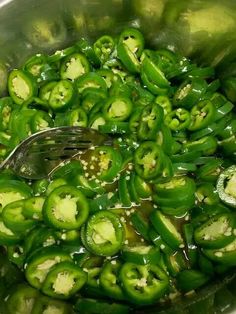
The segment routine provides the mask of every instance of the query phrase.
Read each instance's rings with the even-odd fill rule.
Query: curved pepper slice
[[[127,262],[129,262],[141,265],[152,264],[156,265],[160,259],[161,255],[160,254],[159,248],[149,245],[132,245],[128,246],[125,246],[122,250],[121,257]]]
[[[20,200],[12,202],[5,206],[2,212],[2,217],[5,225],[15,233],[20,232],[18,233],[24,232],[30,229],[36,225],[38,223],[34,220],[29,218],[27,218],[23,215],[24,209],[24,200]]]
[[[135,164],[135,169],[138,175],[144,179],[151,180],[149,179],[154,179],[161,175],[164,167],[165,161],[165,155],[163,151],[160,146],[155,143],[155,142],[148,141],[142,143],[135,152],[134,158]]]
[[[200,271],[191,269],[192,270],[184,270],[180,272],[177,276],[177,284],[180,290],[181,290],[184,292],[188,292],[192,290],[194,290],[200,287],[209,281],[210,277]]]
[[[57,229],[62,229],[71,230],[79,228],[86,220],[88,216],[89,212],[89,208],[88,203],[85,197],[81,191],[77,188],[69,185],[62,185],[53,190],[48,196],[45,201],[43,207],[43,216],[46,223],[51,226]]]
[[[223,213],[215,215],[208,220],[202,225],[195,229],[194,236],[196,243],[205,248],[215,249],[224,247],[231,242],[235,238],[234,231],[236,224],[235,215],[228,213]]]
[[[7,228],[2,219],[2,217],[0,217],[0,245],[11,245],[16,244],[20,242],[20,238],[19,234],[16,234],[12,232],[9,228]]]
[[[53,110],[58,111],[66,109],[72,102],[74,97],[74,88],[72,83],[68,80],[62,80],[58,82],[57,82],[53,88],[52,88],[48,101],[49,106],[50,106]]]
[[[110,182],[112,182],[119,172],[121,171],[122,167],[122,157],[119,151],[109,146],[100,146],[95,148],[95,149],[92,153],[90,159],[90,165],[96,170],[95,174],[99,179],[104,180]]]
[[[19,105],[23,104],[23,103],[28,101],[34,96],[36,96],[37,92],[37,88],[33,77],[28,73],[21,70],[16,69],[12,71],[11,72],[8,79],[8,87],[9,93],[14,102]]]
[[[167,114],[165,118],[165,122],[171,130],[176,131],[184,130],[185,129],[189,127],[191,120],[190,114],[186,109],[182,108],[177,108],[179,109],[174,110]]]
[[[41,288],[43,293],[49,296],[54,297],[61,299],[68,299],[81,289],[85,284],[87,280],[87,273],[85,272],[79,267],[72,262],[64,261],[65,262],[58,263],[51,268],[46,277]]]
[[[115,47],[115,45],[114,41],[112,37],[108,35],[103,35],[96,40],[93,46],[95,54],[96,54],[102,64],[106,62],[109,58],[113,51]]]
[[[100,284],[103,290],[105,291],[106,295],[112,298],[119,300],[124,300],[125,298],[123,291],[120,284],[118,275],[120,271],[122,265],[120,261],[117,259],[115,259],[106,263],[105,263],[101,271],[99,279]]]
[[[127,119],[130,115],[132,111],[133,105],[129,98],[116,96],[113,96],[108,99],[105,104],[103,108],[103,111],[105,119],[109,121],[123,121]]]
[[[37,299],[39,298],[40,294],[38,290],[31,287],[25,284],[19,284],[14,290],[10,295],[8,299],[7,300],[7,305],[8,313],[32,313],[34,305]]]
[[[160,130],[163,122],[164,113],[162,107],[155,103],[153,103],[148,105],[143,108],[139,118],[139,124],[137,130],[138,137],[142,140],[154,140],[156,137],[157,132]]]
[[[83,235],[82,240],[87,249],[93,253],[102,256],[110,256],[115,254],[119,251],[123,244],[125,234],[124,233],[124,228],[118,216],[110,211],[104,210],[96,213],[89,218],[85,226],[83,226],[84,230],[82,231]]]
[[[217,181],[217,189],[220,199],[226,204],[232,207],[236,207],[236,166],[232,164],[232,166],[223,171],[219,176],[218,180]]]
[[[191,113],[191,122],[189,127],[187,128],[191,131],[194,131],[202,129],[206,127],[211,123],[214,122],[216,113],[216,109],[213,103],[209,100],[202,100],[192,108]]]
[[[195,103],[199,101],[204,94],[207,88],[207,84],[205,80],[194,78],[193,79],[185,81],[177,90],[174,96],[173,101],[174,106],[181,107],[188,109],[192,108]]]
[[[218,262],[218,263],[230,266],[236,266],[236,235],[235,237],[234,235],[234,240],[230,242],[230,243],[223,247],[218,249],[203,249],[203,254],[208,258],[214,262]],[[234,234],[235,236],[235,228],[234,230]]]
[[[25,275],[28,282],[35,288],[40,289],[44,282],[47,275],[53,266],[64,261],[72,261],[72,259],[68,253],[60,248],[56,246],[50,246],[52,247],[41,248],[35,251],[28,257],[24,266],[25,270]]]
[[[125,263],[122,267],[120,273],[120,279],[124,290],[127,295],[132,303],[140,305],[144,305],[151,304],[158,300],[165,294],[167,290],[169,285],[168,281],[168,277],[164,271],[158,266],[149,264],[145,265],[140,265],[132,263]]]
[[[150,215],[150,219],[156,231],[159,232],[164,241],[172,248],[174,249],[178,249],[183,246],[184,242],[184,241],[181,235],[169,218],[161,213],[158,209]]]

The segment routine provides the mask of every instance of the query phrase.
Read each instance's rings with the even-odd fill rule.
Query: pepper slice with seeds
[[[80,190],[75,187],[68,185],[64,185],[58,187],[51,192],[46,199],[43,206],[43,214],[44,220],[48,225],[57,229],[64,229],[69,230],[78,229],[86,220],[88,216],[89,210],[88,202],[86,198]]]
[[[89,218],[86,224],[82,228],[81,235],[81,239],[83,243],[88,250],[94,254],[101,256],[110,256],[116,254],[120,250],[122,246],[124,241],[125,233],[124,228],[118,216],[115,214],[107,210],[103,210],[96,213]]]
[[[64,261],[53,266],[47,275],[43,283],[42,288],[42,292],[47,295],[53,297],[64,299],[68,299],[83,287],[87,280],[87,273],[85,272],[79,267],[72,262]]]
[[[196,243],[200,245],[201,247],[213,249],[221,248],[230,243],[236,236],[233,234],[236,223],[234,215],[229,213],[219,214],[215,215],[208,220],[203,224],[196,229],[195,228],[194,236]]]
[[[125,263],[122,267],[120,273],[120,279],[124,290],[132,303],[140,305],[145,305],[153,303],[164,295],[168,288],[168,277],[162,269],[156,265],[149,264],[145,265],[140,265],[132,263]]]
[[[33,75],[32,78],[30,74],[21,70],[15,69],[10,74],[8,80],[8,87],[9,93],[11,97],[16,104],[20,105],[29,100],[34,96],[36,96],[37,92],[37,87],[34,81]]]

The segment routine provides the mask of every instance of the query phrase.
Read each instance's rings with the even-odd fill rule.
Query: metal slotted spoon
[[[30,136],[21,142],[8,156],[2,163],[0,166],[0,170],[6,168],[10,168],[18,175],[24,178],[31,179],[41,179],[47,177],[52,171],[56,167],[64,160],[66,160],[76,156],[81,151],[86,150],[92,146],[97,146],[102,144],[107,145],[111,145],[111,139],[104,135],[93,129],[82,127],[73,127],[64,126],[62,127],[56,127],[38,132]]]

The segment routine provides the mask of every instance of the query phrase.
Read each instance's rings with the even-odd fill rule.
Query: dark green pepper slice
[[[231,242],[235,237],[234,232],[236,224],[235,216],[233,214],[223,213],[224,214],[219,214],[212,217],[199,227],[195,229],[194,236],[195,240],[197,244],[204,248],[216,249],[221,248],[225,246]]]
[[[51,297],[55,297],[61,299],[68,299],[80,290],[85,284],[87,280],[87,273],[85,272],[79,267],[72,262],[66,261],[55,264],[52,268],[51,268],[46,277],[41,288],[43,293]]]
[[[232,164],[232,166],[223,171],[219,176],[218,180],[217,181],[217,189],[220,199],[226,204],[232,207],[236,207],[236,166]]]
[[[144,245],[136,244],[138,245],[134,245],[124,246],[121,253],[121,257],[127,262],[133,263],[141,265],[152,264],[157,265],[161,257],[159,248],[149,245]]]
[[[160,146],[155,143],[155,142],[148,141],[140,144],[138,148],[135,152],[134,158],[135,164],[135,169],[138,175],[144,179],[148,180],[157,178],[157,177],[162,175],[162,171],[164,167],[165,159],[165,155],[163,151]]]
[[[184,151],[187,152],[201,152],[202,155],[207,156],[214,154],[217,148],[217,141],[215,137],[210,135],[200,138],[199,140],[191,141],[188,142],[183,145]]]
[[[64,302],[59,300],[53,299],[51,297],[47,297],[42,295],[40,295],[40,297],[36,299],[31,313],[29,314],[40,314],[44,312],[52,313],[56,311],[57,314],[69,314],[72,312],[72,308],[71,304],[67,303]]]
[[[85,38],[81,38],[76,44],[76,45],[81,52],[86,56],[90,63],[96,67],[98,67],[100,65],[100,61],[96,54],[95,53],[93,48]]]
[[[150,264],[144,265],[139,265],[132,263],[125,263],[122,267],[120,271],[120,278],[122,285],[122,287],[131,302],[138,305],[146,305],[151,304],[157,301],[165,294],[167,290],[169,285],[168,281],[168,277],[165,273],[159,266]]]
[[[165,120],[166,125],[172,130],[174,131],[178,131],[186,129],[189,127],[191,120],[190,113],[186,110],[183,108],[179,108],[172,111],[166,115]]]
[[[55,189],[49,194],[44,203],[43,208],[43,216],[46,223],[51,226],[57,229],[62,229],[71,230],[79,228],[86,220],[88,216],[89,212],[89,208],[88,203],[85,197],[82,192],[80,192],[78,188],[68,185],[64,185]]]
[[[163,108],[164,112],[164,116],[165,116],[172,111],[172,105],[170,100],[168,96],[162,95],[156,97],[155,102]]]
[[[7,301],[7,306],[8,312],[6,313],[20,313],[18,314],[32,313],[34,305],[40,294],[38,290],[31,287],[25,284],[20,284],[14,289],[13,293],[11,293]]]
[[[49,95],[48,103],[51,108],[56,111],[64,110],[65,109],[72,103],[74,96],[74,88],[72,83],[68,80],[62,80],[58,82],[57,82],[50,92],[50,97]]]
[[[115,47],[115,43],[112,37],[108,35],[104,35],[102,36],[96,40],[93,46],[94,51],[97,56],[102,64],[104,64],[110,57]]]
[[[21,105],[25,102],[29,101],[33,96],[36,96],[37,92],[37,88],[33,77],[28,73],[21,70],[16,69],[12,71],[11,72],[8,79],[8,87],[9,93],[11,97],[16,104]]]
[[[143,108],[140,116],[139,127],[138,125],[137,131],[138,137],[142,140],[154,140],[158,131],[161,127],[163,122],[164,113],[162,107],[155,103],[153,103],[148,105]]]
[[[184,241],[181,235],[174,225],[168,217],[169,216],[163,215],[159,210],[155,210],[150,216],[150,219],[156,231],[159,232],[164,241],[172,248],[177,250],[184,245]]]
[[[236,266],[236,247],[235,228],[233,232],[234,234],[234,240],[225,246],[219,249],[204,249],[202,250],[204,255],[212,261],[215,262],[222,264],[220,265]]]
[[[195,193],[196,199],[200,204],[202,203],[206,204],[211,205],[217,204],[219,201],[219,197],[217,192],[213,184],[206,182],[207,183],[202,183],[198,185]]]
[[[203,100],[199,102],[199,103],[192,107],[191,112],[191,123],[189,127],[187,128],[191,131],[194,131],[202,129],[206,127],[212,122],[215,120],[216,113],[216,109],[213,103],[209,100]]]
[[[179,288],[179,289],[186,293],[187,292],[194,290],[202,286],[208,282],[210,278],[205,274],[197,270],[192,269],[190,270],[184,270],[180,272],[177,276],[177,284]]]
[[[112,182],[119,172],[121,171],[122,167],[122,157],[119,151],[113,148],[114,147],[104,146],[98,146],[100,147],[96,147],[94,151],[93,151],[90,159],[90,163],[93,168],[94,165],[94,169],[98,169],[96,173],[95,174],[99,179],[104,180],[110,182]]]
[[[129,306],[123,304],[111,302],[106,302],[102,300],[93,299],[89,298],[79,298],[75,305],[75,309],[79,311],[79,313],[90,314],[102,314],[100,313],[104,312],[107,314],[129,314],[130,312]]]
[[[194,78],[191,80],[185,81],[177,90],[174,96],[173,101],[174,106],[181,107],[188,109],[192,108],[195,104],[195,103],[199,101],[206,91],[207,85],[206,81],[201,79]]]
[[[103,266],[100,274],[99,281],[102,288],[108,297],[118,300],[124,300],[125,298],[124,294],[119,281],[119,273],[122,266],[121,262],[117,259],[114,259],[114,260],[106,262]]]
[[[87,249],[93,253],[102,256],[110,256],[116,254],[121,248],[123,244],[124,238],[124,228],[118,216],[110,211],[104,210],[106,211],[100,211],[92,215],[88,220],[85,226],[83,226],[84,230],[83,231],[83,235],[82,240]]]
[[[187,265],[186,257],[184,257],[183,252],[179,251],[177,251],[177,252],[169,254],[164,254],[164,258],[163,258],[168,272],[171,276],[176,277],[180,271],[181,271],[188,268],[188,263]]]

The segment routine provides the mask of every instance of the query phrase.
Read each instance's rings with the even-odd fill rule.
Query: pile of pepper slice
[[[97,146],[60,165],[49,178],[30,182],[18,177],[8,169],[0,172],[0,245],[4,246],[8,259],[24,274],[25,280],[30,286],[23,284],[7,298],[8,311],[24,309],[23,302],[31,304],[27,313],[46,313],[53,308],[61,309],[59,313],[70,313],[72,307],[80,313],[95,313],[105,307],[114,313],[129,313],[129,307],[142,306],[168,301],[185,293],[192,293],[218,276],[234,269],[236,265],[236,122],[235,107],[222,92],[220,81],[211,67],[201,67],[175,52],[165,49],[156,50],[145,47],[144,37],[138,29],[127,28],[116,38],[106,35],[98,38],[93,45],[83,38],[73,46],[49,55],[36,54],[27,60],[20,69],[10,71],[8,82],[9,96],[0,99],[0,156],[3,160],[15,146],[32,133],[55,126],[79,126],[93,128],[113,137],[113,146]],[[95,308],[93,299],[100,299]]]

